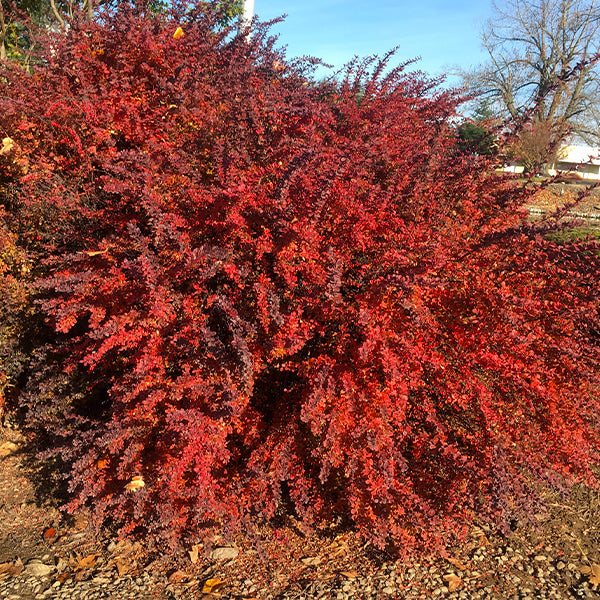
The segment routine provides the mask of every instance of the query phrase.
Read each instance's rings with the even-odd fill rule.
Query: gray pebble
[[[220,547],[216,548],[212,551],[210,556],[212,560],[219,562],[220,561],[231,560],[235,558],[239,555],[239,549],[232,547]]]
[[[25,567],[24,572],[35,577],[44,577],[48,575],[55,570],[55,567],[50,565],[45,564],[36,560],[31,560]]]

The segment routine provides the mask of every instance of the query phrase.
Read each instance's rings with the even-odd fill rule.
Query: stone
[[[55,570],[55,566],[48,565],[38,561],[30,561],[25,567],[25,571],[26,573],[35,577],[43,577],[48,575]]]
[[[235,559],[239,554],[239,549],[232,547],[218,547],[212,551],[210,556],[212,560],[217,561],[223,561]]]

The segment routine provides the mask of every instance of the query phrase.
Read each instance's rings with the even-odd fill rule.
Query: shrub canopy
[[[559,488],[579,478],[594,483],[591,469],[598,459],[598,297],[600,268],[594,242],[561,245],[547,239],[541,226],[528,225],[520,208],[528,192],[496,176],[489,161],[458,149],[450,121],[461,98],[402,66],[385,72],[387,60],[354,65],[339,84],[314,84],[309,61],[289,61],[261,25],[249,42],[215,26],[220,18],[204,5],[153,16],[124,6],[89,23],[73,22],[66,36],[47,36],[37,65],[27,71],[6,61],[0,67],[0,133],[11,138],[28,162],[26,174],[0,165],[11,192],[4,195],[10,225],[41,274],[36,286],[40,307],[57,333],[50,347],[30,364],[29,424],[52,434],[48,441],[70,466],[71,510],[89,503],[99,519],[115,519],[126,533],[142,527],[153,539],[184,540],[209,524],[234,530],[252,518],[271,518],[283,507],[316,526],[341,515],[375,543],[395,542],[400,547],[436,544],[464,528],[474,514],[500,521],[532,513],[539,482]]]

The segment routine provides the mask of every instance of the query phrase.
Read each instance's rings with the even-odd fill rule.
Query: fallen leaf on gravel
[[[340,575],[344,576],[347,579],[354,579],[358,577],[358,572],[354,570],[350,570],[348,571],[340,571]]]
[[[191,550],[188,553],[190,557],[192,564],[196,564],[198,560],[199,556],[198,552],[200,547],[202,546],[198,545],[193,545]]]
[[[592,564],[589,568],[589,573],[587,573],[590,584],[595,587],[600,585],[600,565],[596,564]]]
[[[463,586],[463,580],[455,574],[447,574],[442,577],[448,584],[448,588],[451,593],[459,589]]]
[[[447,557],[446,560],[451,564],[460,570],[467,570],[468,567],[459,561],[459,560],[452,557]]]
[[[17,576],[20,575],[23,570],[24,567],[22,562],[20,558],[18,558],[14,561],[13,566],[11,572],[13,576]]]
[[[181,570],[177,570],[172,573],[168,578],[169,583],[173,584],[176,583],[180,583],[184,581],[189,578],[189,576],[186,572]]]
[[[211,578],[206,581],[203,586],[202,591],[203,594],[213,594],[223,587],[225,586],[225,582],[216,578]]]
[[[69,562],[72,569],[78,571],[83,571],[91,569],[96,564],[97,558],[101,555],[98,553],[93,554],[83,557],[76,553],[75,558],[71,558]]]
[[[23,564],[20,558],[18,558],[13,562],[9,562],[0,564],[0,581],[3,581],[11,577],[15,577],[19,575],[23,570]]]
[[[116,566],[118,571],[119,577],[123,577],[132,571],[136,564],[135,562],[128,558],[124,558],[120,556],[117,556],[110,560],[108,565],[112,564]]]
[[[57,534],[55,528],[51,527],[49,527],[44,531],[43,536],[44,540],[51,540],[55,538]]]
[[[340,535],[336,540],[327,547],[328,554],[330,558],[335,558],[346,554],[350,551],[347,542]]]
[[[320,565],[322,561],[321,557],[315,556],[313,557],[309,557],[301,558],[301,562],[306,565],[309,566],[315,566]]]
[[[10,455],[18,450],[18,445],[12,442],[8,441],[1,444],[0,445],[0,457],[5,457]]]

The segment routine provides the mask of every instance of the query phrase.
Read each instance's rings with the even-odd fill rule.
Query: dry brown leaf
[[[83,513],[77,513],[74,518],[74,528],[78,531],[82,531],[88,527],[89,523],[89,517]]]
[[[214,594],[220,589],[225,586],[225,582],[216,578],[211,578],[206,581],[203,586],[202,591],[203,594]]]
[[[24,566],[20,558],[17,558],[13,563],[13,567],[11,571],[11,575],[16,577],[16,576],[20,575],[24,568]]]
[[[23,570],[23,563],[19,557],[16,561],[4,563],[0,564],[0,581],[3,581],[11,577],[15,577],[19,575]]]
[[[329,558],[335,558],[346,554],[350,551],[346,541],[340,537],[339,537],[327,547]]]
[[[457,559],[452,557],[447,557],[446,560],[451,564],[457,568],[462,571],[467,570],[468,567],[462,563]]]
[[[586,565],[581,565],[583,566],[578,567],[578,569],[581,573],[585,575],[589,575],[591,572],[591,567]]]
[[[190,557],[192,564],[196,564],[198,560],[199,556],[199,549],[201,546],[196,544],[192,546],[192,548],[188,553]]]
[[[177,570],[172,573],[168,578],[169,583],[173,584],[176,583],[180,583],[184,581],[189,578],[189,576],[186,572],[181,570]]]
[[[0,457],[5,457],[10,455],[18,450],[18,445],[12,442],[8,441],[1,444],[0,445]]]
[[[124,486],[127,491],[135,492],[141,488],[145,487],[145,483],[142,476],[134,476],[129,483]]]
[[[123,577],[132,571],[135,566],[135,562],[127,558],[124,558],[120,556],[116,556],[109,562],[113,564],[117,567],[119,577]]]
[[[592,564],[591,567],[591,571],[588,577],[589,577],[589,581],[591,585],[596,586],[600,585],[600,565],[596,564]]]
[[[58,535],[55,529],[56,528],[50,527],[44,531],[43,536],[44,540],[49,541],[56,537]]]
[[[340,575],[344,576],[347,579],[354,579],[358,577],[358,572],[354,570],[350,570],[348,571],[340,571]]]
[[[322,563],[322,561],[321,557],[317,556],[312,556],[314,557],[309,557],[301,558],[301,562],[306,565],[309,566],[316,566]]]
[[[11,568],[13,564],[12,562],[9,562],[5,563],[1,563],[0,566],[0,581],[2,581],[10,577],[9,573]]]
[[[449,592],[453,592],[459,589],[463,586],[463,580],[455,574],[447,574],[442,577],[447,583]]]
[[[471,533],[471,537],[477,541],[480,546],[485,546],[489,545],[489,541],[486,536],[482,528],[476,526],[472,529]]]
[[[91,569],[96,564],[97,559],[100,555],[99,553],[95,553],[78,559],[75,569],[79,571]]]
[[[0,149],[0,154],[4,154],[8,153],[12,150],[15,145],[14,141],[10,137],[6,137],[2,139],[2,146]]]

